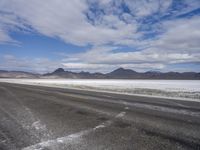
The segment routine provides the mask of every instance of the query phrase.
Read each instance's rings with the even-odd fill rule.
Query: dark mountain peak
[[[56,69],[53,73],[59,73],[64,72],[66,71],[62,68],[60,68]]]
[[[84,73],[88,74],[89,73],[90,75],[90,72],[85,71],[82,71],[78,73],[83,73],[84,75]]]
[[[137,73],[133,70],[129,69],[126,69],[121,67],[111,72],[112,73]]]
[[[165,72],[165,73],[157,71],[150,71],[142,73],[129,69],[119,68],[109,73],[105,74],[96,72],[97,73],[83,72],[85,71],[79,72],[66,71],[62,68],[59,68],[54,71],[54,72],[41,75],[39,74],[32,73],[20,71],[8,71],[0,70],[0,78],[51,78],[49,79],[56,78],[68,78],[79,79],[77,78],[84,79],[180,79],[185,80],[183,79],[192,80],[200,80],[200,73],[192,72],[182,72],[184,73],[176,72]]]
[[[144,73],[148,74],[161,74],[161,72],[159,71],[158,71],[151,70]]]
[[[133,76],[137,75],[137,72],[134,71],[130,69],[119,68],[107,74],[108,77],[111,78],[120,78],[118,79],[125,78],[133,78]]]
[[[0,73],[4,73],[9,71],[1,70],[0,69]]]
[[[125,68],[119,67],[121,68],[117,68],[117,69],[113,71],[118,71],[116,70],[120,71],[127,70]]]

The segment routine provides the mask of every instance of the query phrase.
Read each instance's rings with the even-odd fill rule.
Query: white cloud
[[[150,63],[134,64],[100,64],[84,63],[63,63],[63,65],[67,70],[76,71],[81,71],[85,70],[83,71],[98,72],[105,72],[103,73],[110,72],[112,70],[116,69],[120,67],[133,69],[139,71],[144,71],[144,69],[149,69],[147,70],[156,69],[163,69],[165,66],[162,64],[156,63],[158,64],[154,63]]]
[[[164,69],[166,65],[172,64],[183,63],[200,63],[200,34],[199,30],[200,18],[198,17],[194,17],[189,19],[180,19],[176,21],[167,21],[163,23],[163,25],[167,31],[157,39],[150,42],[150,47],[142,50],[141,51],[137,51],[123,52],[123,49],[121,52],[117,51],[118,47],[110,47],[112,46],[104,47],[106,46],[100,47],[94,47],[86,52],[77,54],[70,56],[71,60],[65,64],[69,67],[69,65],[73,66],[78,68],[78,64],[75,63],[79,62],[80,67],[83,64],[89,68],[88,64],[92,64],[92,68],[93,67],[99,68],[103,64],[105,68],[107,67],[113,68],[122,66],[122,65],[137,69],[139,67],[143,68],[144,70],[148,69],[145,66],[156,69]],[[63,61],[67,61],[67,59]],[[72,64],[69,62],[73,62]]]
[[[142,39],[146,31],[137,31],[143,24],[139,20],[157,13],[156,17],[163,16],[170,13],[176,16],[186,13],[198,8],[200,4],[198,1],[183,0],[182,2],[186,5],[185,9],[180,9],[180,12],[174,12],[171,7],[173,0],[124,0],[115,1],[111,0],[75,0],[71,1],[61,0],[0,0],[0,43],[10,42],[15,44],[16,42],[9,34],[9,32],[22,30],[34,32],[47,36],[60,39],[71,44],[84,46],[90,44],[92,48],[84,53],[73,54],[58,62],[53,62],[47,59],[34,59],[32,64],[28,63],[27,59],[18,59],[16,58],[12,61],[7,58],[4,58],[6,63],[3,64],[6,66],[14,66],[24,68],[28,66],[21,62],[24,60],[29,65],[36,69],[36,64],[40,65],[48,70],[53,68],[48,67],[49,64],[56,66],[64,64],[65,67],[78,70],[79,69],[93,70],[100,69],[104,70],[116,68],[116,66],[144,69],[153,68],[158,69],[162,69],[169,64],[190,62],[195,63],[200,63],[200,32],[199,27],[200,21],[200,17],[196,16],[188,18],[158,21],[159,27],[163,34],[157,35],[155,39],[151,38],[147,40]],[[96,3],[105,12],[96,14],[89,9],[93,3]],[[127,52],[122,50],[124,46],[143,49],[139,51],[131,51]],[[130,11],[130,13],[124,12],[120,7],[123,2]],[[122,51],[115,51],[121,47]],[[87,19],[86,13],[91,18]],[[170,10],[173,12],[168,12]]]
[[[172,0],[167,0],[163,1],[159,0],[148,0],[150,1],[144,0],[126,0],[125,2],[133,15],[136,15],[138,17],[142,17],[150,15],[157,12],[165,12],[171,4],[172,2]]]
[[[166,21],[163,26],[167,31],[156,41],[152,41],[155,42],[152,44],[156,47],[160,48],[161,50],[164,49],[166,50],[184,52],[182,51],[192,52],[199,51],[200,43],[200,32],[199,27],[200,21],[200,17],[192,17],[194,18],[186,19],[182,19],[170,21]]]
[[[2,43],[11,42],[14,40],[4,31],[0,29],[0,45]]]
[[[183,0],[181,1],[184,6],[181,8],[175,11],[174,9],[173,12],[175,16],[183,15],[194,10],[199,8],[200,4],[200,1],[198,0]],[[177,2],[178,4],[178,1]]]
[[[12,38],[9,34],[9,32],[14,30],[18,30],[18,28],[22,28],[23,30],[27,30],[26,26],[25,26],[23,21],[18,20],[17,16],[11,13],[5,12],[4,13],[0,12],[0,44],[2,43],[17,44],[21,43]],[[2,7],[1,9],[1,1],[0,4],[0,9],[4,10],[3,9]]]
[[[60,61],[53,61],[47,58],[18,58],[13,55],[6,54],[4,55],[0,55],[0,69],[11,70],[29,71],[32,72],[40,73],[53,72],[51,71],[60,67],[64,67],[61,63]]]
[[[9,35],[9,30],[15,30],[19,27],[26,30],[30,27],[39,33],[50,37],[59,38],[67,43],[71,43],[77,45],[85,45],[89,44],[94,45],[101,45],[111,43],[115,44],[128,45],[140,45],[147,44],[143,41],[139,40],[144,33],[137,31],[140,24],[136,21],[137,17],[142,17],[154,14],[154,13],[158,12],[162,14],[166,13],[172,3],[172,0],[167,0],[163,1],[159,0],[149,0],[151,1],[143,0],[128,0],[122,1],[120,0],[116,2],[112,0],[106,1],[75,0],[71,1],[61,0],[40,0],[42,1],[34,0],[1,0],[0,4],[0,8],[2,13],[0,13],[0,30],[1,34],[0,41],[3,42],[7,41],[11,41],[12,39]],[[98,3],[101,8],[105,14],[101,15],[94,15],[94,13],[89,10],[90,5],[95,2]],[[197,8],[199,2],[191,2],[190,4],[188,0],[184,0],[183,2],[189,7],[186,7],[188,11]],[[120,7],[123,2],[129,9],[131,14],[125,13]],[[86,13],[94,19],[95,24],[92,24],[87,18]],[[125,20],[121,20],[120,16]],[[132,16],[136,16],[135,18]]]
[[[4,11],[19,17],[21,19],[28,25],[38,32],[47,36],[53,37],[57,37],[66,42],[67,43],[71,43],[77,45],[85,45],[90,44],[95,45],[104,44],[112,42],[117,43],[122,43],[127,40],[132,39],[133,34],[137,35],[136,30],[137,29],[136,25],[130,25],[125,23],[121,21],[115,16],[107,16],[103,19],[103,23],[98,25],[93,25],[89,23],[85,14],[88,8],[88,6],[85,0],[75,0],[71,1],[59,0],[44,0],[40,1],[30,0],[3,0],[0,4],[0,8]],[[112,28],[113,24],[116,28]],[[15,22],[14,18],[12,21]]]

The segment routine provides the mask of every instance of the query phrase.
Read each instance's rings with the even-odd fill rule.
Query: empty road
[[[12,84],[8,83],[0,83],[0,150],[181,150],[200,149],[200,102],[174,100],[161,98],[151,98],[139,96],[132,96],[99,92],[93,92],[89,91],[64,89],[36,86]]]

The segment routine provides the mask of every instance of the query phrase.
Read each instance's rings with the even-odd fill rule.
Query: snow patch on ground
[[[125,107],[125,110],[128,110],[129,108],[130,107]]]
[[[37,121],[33,123],[32,126],[33,127],[37,130],[41,130],[39,131],[43,130],[41,131],[47,130],[45,125],[41,124],[41,122],[39,121]]]
[[[37,85],[46,86],[65,88],[72,88],[88,90],[93,90],[110,92],[114,92],[126,94],[134,94],[138,95],[155,96],[161,97],[176,98],[195,99],[200,101],[200,81],[198,80],[119,80],[97,79],[0,79],[0,82],[5,82],[21,84]]]
[[[121,118],[125,116],[126,112],[122,112],[120,113],[115,117],[117,118]]]
[[[23,148],[22,150],[42,150],[46,148],[55,149],[59,149],[59,144],[68,145],[66,144],[78,142],[78,138],[79,139],[84,136],[89,134],[90,133],[99,129],[104,128],[112,124],[114,122],[111,120],[107,120],[109,121],[103,122],[103,123],[96,126],[96,127],[84,130],[81,131],[73,134],[67,135],[69,136],[62,137],[55,139],[44,141],[40,143]],[[119,118],[123,117],[126,113],[127,112],[121,112],[115,116],[115,118]],[[38,124],[36,121],[35,124]]]
[[[52,149],[55,147],[59,147],[59,144],[65,144],[65,145],[69,143],[77,141],[76,142],[78,141],[76,140],[84,135],[88,134],[91,130],[92,129],[87,129],[89,130],[84,130],[77,133],[72,134],[65,137],[62,137],[55,139],[44,141],[40,143],[33,145],[32,145],[28,147],[23,148],[22,150],[38,150],[43,149],[49,147]]]

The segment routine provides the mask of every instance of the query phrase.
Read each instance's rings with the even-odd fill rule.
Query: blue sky
[[[51,71],[59,67],[63,67],[67,70],[75,71],[108,72],[119,67],[129,68],[138,71],[146,71],[153,70],[166,72],[167,71],[178,71],[182,72],[189,71],[193,71],[200,72],[200,0],[99,0],[75,0],[71,1],[61,0],[0,0],[0,69],[5,70],[18,70],[36,72],[42,73]]]

